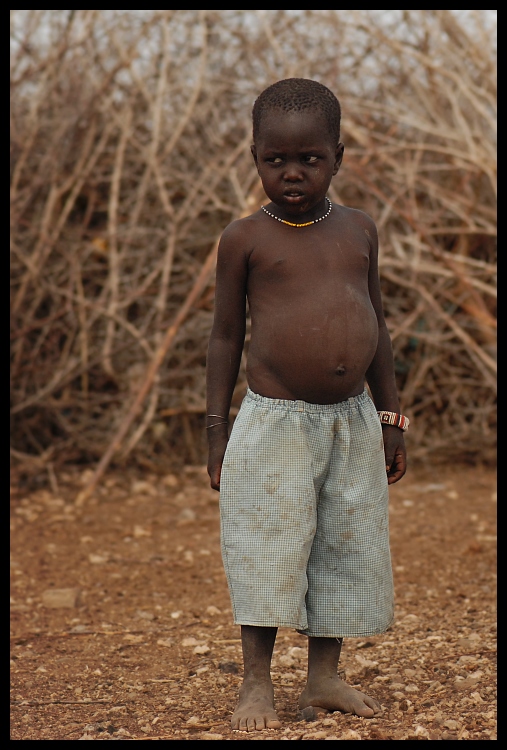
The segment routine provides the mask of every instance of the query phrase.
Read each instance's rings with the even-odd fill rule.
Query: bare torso
[[[375,354],[378,337],[378,320],[370,295],[369,280],[371,249],[370,220],[365,214],[335,204],[332,214],[324,222],[300,229],[290,228],[275,221],[269,224],[264,216],[256,214],[249,221],[251,251],[248,257],[247,293],[251,317],[251,339],[248,353],[247,372],[249,387],[255,392],[268,397],[327,404],[340,402],[363,391],[366,371]]]

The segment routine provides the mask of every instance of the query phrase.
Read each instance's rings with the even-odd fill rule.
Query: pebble
[[[185,508],[179,512],[178,517],[177,525],[181,525],[192,522],[196,520],[196,515],[195,511],[190,508]]]
[[[223,739],[223,735],[219,733],[207,732],[205,732],[200,735],[200,739],[207,740],[221,740]]]
[[[217,607],[213,605],[211,605],[207,607],[206,612],[207,614],[212,616],[221,614],[221,610]]]
[[[48,589],[42,593],[42,603],[45,608],[73,608],[77,606],[79,601],[80,591],[78,588],[66,588],[64,589]]]
[[[133,481],[131,488],[131,494],[144,494],[153,496],[157,495],[157,490],[153,485],[146,481],[143,480]]]
[[[100,554],[90,553],[88,556],[90,563],[95,564],[103,564],[107,562],[109,558],[108,554]]]
[[[193,653],[197,655],[204,655],[210,652],[210,647],[206,645],[198,645],[200,646],[196,646],[193,650]]]
[[[443,726],[448,729],[452,731],[456,731],[458,730],[460,725],[459,724],[456,720],[449,719],[444,722]]]
[[[430,737],[429,733],[427,729],[421,725],[416,725],[414,733],[417,738],[422,737],[426,739],[429,739]]]
[[[141,619],[152,621],[155,619],[155,615],[149,612],[140,610],[137,610],[135,614],[136,618]]]
[[[168,639],[158,639],[157,641],[157,645],[165,647],[172,647],[172,641]]]
[[[199,645],[199,641],[193,637],[187,637],[182,640],[181,646],[188,647],[195,646]]]
[[[151,531],[146,529],[139,525],[135,525],[133,531],[133,536],[136,538],[146,537],[150,537],[151,535]]]
[[[354,730],[350,729],[349,729],[341,735],[338,739],[343,740],[360,740],[362,739],[359,733]]]

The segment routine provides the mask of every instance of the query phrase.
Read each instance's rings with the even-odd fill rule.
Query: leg
[[[309,637],[308,674],[307,684],[299,699],[299,708],[304,709],[311,706],[329,711],[341,711],[345,713],[352,713],[363,717],[370,718],[381,713],[381,707],[376,701],[351,687],[338,677],[337,670],[342,644],[342,639]]]
[[[244,668],[244,679],[239,694],[239,701],[231,721],[232,729],[247,731],[281,728],[281,724],[274,709],[274,692],[270,672],[271,660],[277,631],[277,627],[259,627],[242,625],[241,631]]]

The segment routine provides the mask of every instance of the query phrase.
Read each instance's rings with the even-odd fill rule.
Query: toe
[[[282,724],[281,723],[278,719],[271,719],[266,722],[266,728],[271,729],[277,729],[281,728]]]
[[[375,714],[375,710],[365,705],[361,705],[356,709],[356,713],[360,716],[367,718],[372,718]]]
[[[257,716],[255,719],[255,729],[257,730],[261,730],[265,728],[265,720],[263,716]]]
[[[241,717],[239,721],[239,730],[242,731],[247,732],[248,730],[247,721],[246,717]]]

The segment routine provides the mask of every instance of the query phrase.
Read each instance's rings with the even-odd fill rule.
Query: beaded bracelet
[[[382,410],[377,412],[381,423],[390,425],[398,427],[404,431],[408,429],[410,423],[408,418],[404,415],[388,411]]]

